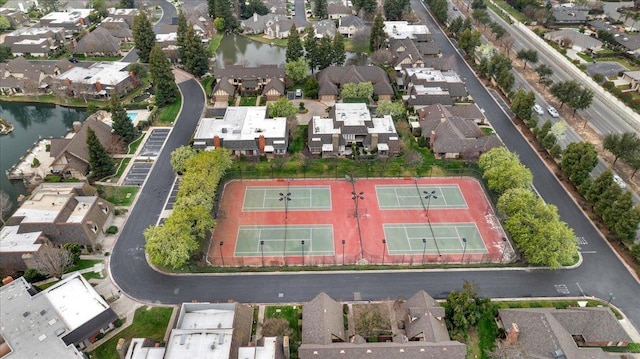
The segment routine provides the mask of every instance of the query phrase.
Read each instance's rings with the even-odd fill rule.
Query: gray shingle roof
[[[365,21],[360,18],[354,15],[350,15],[345,17],[341,17],[339,21],[339,26],[346,27],[350,27],[352,26],[356,28],[362,28],[366,26]]]
[[[322,291],[314,299],[303,306],[303,318],[304,324],[302,330],[302,342],[306,344],[317,344],[322,345],[331,343],[335,340],[342,341],[346,340],[343,319],[342,306]]]
[[[346,83],[351,83],[372,82],[374,89],[374,94],[379,95],[393,95],[394,93],[386,73],[381,68],[374,66],[356,66],[352,65],[343,67],[331,66],[326,68],[318,73],[319,95],[328,94],[334,94],[332,89],[328,89],[324,88],[329,82],[335,86],[341,86]],[[336,92],[337,95],[337,87]]]
[[[99,27],[85,36],[79,41],[74,50],[74,53],[118,53],[120,49],[121,40],[111,35],[109,31],[103,27]]]
[[[464,359],[466,355],[466,345],[456,341],[452,341],[437,343],[431,343],[420,341],[411,341],[402,343],[393,342],[356,344],[352,343],[335,343],[329,346],[304,344],[299,347],[299,355],[300,359],[359,359],[363,358],[370,359],[392,359],[396,358],[419,359]]]

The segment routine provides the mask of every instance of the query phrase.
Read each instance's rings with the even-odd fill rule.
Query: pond
[[[286,57],[286,48],[274,45],[267,44],[256,41],[244,36],[235,34],[230,34],[223,37],[216,53],[216,59],[215,68],[225,68],[225,66],[236,64],[252,67],[268,64],[284,65]],[[347,64],[360,65],[366,65],[368,60],[367,56],[351,52],[347,52]]]

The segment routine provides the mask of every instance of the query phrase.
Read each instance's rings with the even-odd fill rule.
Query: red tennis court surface
[[[216,224],[207,258],[213,265],[222,266],[336,265],[362,263],[385,264],[458,263],[502,262],[512,250],[478,180],[469,177],[457,178],[358,179],[353,183],[346,180],[249,180],[228,182],[224,187]],[[358,195],[359,225],[356,216],[354,192]],[[437,194],[430,199],[425,195],[433,192]]]

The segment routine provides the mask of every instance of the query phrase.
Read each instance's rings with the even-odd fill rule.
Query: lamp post
[[[239,172],[241,183],[243,179],[242,178],[242,170],[241,166],[240,166],[237,167]]]
[[[364,192],[362,192],[356,193],[355,189],[355,185],[352,177],[352,185],[353,189],[352,194],[352,198],[355,202],[355,215],[357,223],[358,229],[360,247],[360,251],[361,253],[360,258],[363,258],[364,255],[363,250],[362,235],[360,223],[359,210],[359,200],[364,200]]]
[[[382,265],[384,265],[385,259],[386,240],[387,239],[382,239],[383,246],[382,255]]]
[[[286,194],[281,192],[279,195],[280,196],[279,201],[284,201],[285,209],[285,219],[289,218],[288,217],[288,202],[291,201],[291,194],[292,193],[288,192]]]
[[[222,241],[219,242],[220,248],[220,255],[222,263],[223,268],[224,266],[224,259],[222,249],[224,242]]]
[[[423,249],[422,260],[422,264],[424,264],[425,255],[426,249],[426,239],[424,238],[422,239],[423,245]]]
[[[613,293],[609,293],[609,297],[607,301],[607,306],[609,306],[612,300],[616,299],[615,298],[613,295]]]
[[[301,240],[301,244],[302,260],[302,265],[304,266],[305,259],[304,256],[304,247],[305,241],[303,240]]]
[[[464,265],[464,258],[466,251],[467,243],[467,239],[463,237],[462,239],[463,243],[463,250],[462,259],[461,261]]]
[[[345,243],[346,241],[344,239],[341,241],[342,245],[342,264],[344,267],[345,261]]]
[[[262,265],[264,268],[264,252],[263,248],[264,244],[264,240],[261,240],[260,243],[261,257]]]
[[[428,219],[428,215],[430,206],[430,202],[432,198],[435,199],[439,198],[438,197],[435,190],[434,190],[430,192],[426,191],[422,191],[425,195],[425,197],[423,198],[427,199],[427,202],[426,215]]]

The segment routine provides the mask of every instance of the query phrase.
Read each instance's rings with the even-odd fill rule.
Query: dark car
[[[79,62],[76,58],[72,56],[73,57],[69,57],[68,60],[72,63],[77,63]]]

